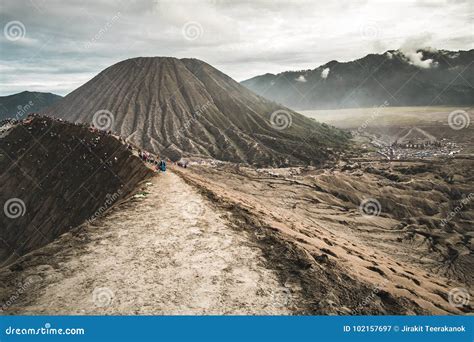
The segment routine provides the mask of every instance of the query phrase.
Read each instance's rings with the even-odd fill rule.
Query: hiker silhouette
[[[166,162],[163,160],[161,160],[159,166],[161,171],[164,172],[166,171]]]

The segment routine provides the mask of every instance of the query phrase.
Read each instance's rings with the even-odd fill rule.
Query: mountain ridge
[[[346,62],[331,61],[312,69],[260,75],[241,82],[244,86],[266,98],[277,101],[295,110],[353,108],[379,106],[386,102],[393,106],[440,105],[469,105],[474,103],[474,82],[472,62],[474,61],[474,50],[463,51],[433,50],[419,49],[417,50],[389,50],[381,54],[369,54],[364,57]]]
[[[21,92],[4,96],[0,96],[0,120],[9,119],[16,119],[18,120],[26,118],[30,113],[37,112],[59,100],[63,97],[62,96],[49,92],[39,92],[23,91]]]

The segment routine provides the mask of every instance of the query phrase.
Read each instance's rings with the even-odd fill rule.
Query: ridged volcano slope
[[[345,146],[347,138],[343,132],[316,122],[255,94],[213,67],[197,59],[180,59],[164,57],[142,57],[122,61],[106,69],[88,82],[45,111],[45,114],[63,118],[70,121],[93,123],[96,111],[107,110],[113,115],[112,130],[145,149],[174,158],[185,156],[209,157],[227,161],[242,162],[260,165],[317,164],[330,158],[334,151]],[[271,115],[280,110],[279,115]]]

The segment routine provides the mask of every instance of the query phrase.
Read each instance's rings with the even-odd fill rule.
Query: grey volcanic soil
[[[337,129],[316,122],[253,93],[226,75],[206,63],[196,59],[182,59],[158,57],[128,59],[111,66],[52,106],[45,110],[45,114],[76,122],[92,123],[96,112],[102,110],[108,110],[113,116],[109,127],[138,146],[155,153],[177,159],[182,155],[189,156],[211,157],[222,160],[260,165],[319,164],[333,157],[335,151],[345,148],[347,143],[347,134]],[[272,113],[282,109],[279,116],[272,118]]]
[[[54,243],[19,260],[13,269],[3,269],[0,273],[1,284],[0,302],[7,301],[16,284],[25,284],[27,291],[16,300],[5,311],[10,314],[247,314],[288,314],[295,310],[293,301],[298,297],[298,288],[289,288],[281,284],[276,273],[267,267],[262,253],[249,234],[232,228],[225,212],[216,209],[194,189],[172,172],[153,177],[144,189],[145,197],[128,201],[116,207],[107,215],[91,224],[85,224],[80,229],[64,235]]]
[[[194,166],[178,170],[188,182],[200,188],[204,194],[234,214],[234,218],[242,228],[254,233],[263,243],[275,245],[274,249],[266,249],[268,258],[276,265],[285,259],[289,267],[280,268],[280,273],[288,279],[297,282],[303,290],[307,312],[318,313],[427,314],[466,313],[474,311],[468,300],[464,306],[456,307],[448,302],[450,290],[461,288],[472,296],[472,286],[474,266],[472,238],[474,215],[471,203],[461,205],[462,198],[474,192],[471,170],[474,162],[468,159],[452,159],[448,161],[414,162],[410,163],[373,161],[329,169],[298,168],[276,169],[254,169],[229,164]],[[375,199],[379,204],[377,215],[362,215],[359,206],[367,199]],[[444,227],[442,221],[457,207],[462,208]]]
[[[357,163],[343,162],[330,168],[257,169],[230,163],[191,164],[190,169],[175,169],[172,165],[168,173],[155,176],[131,197],[125,198],[99,219],[71,229],[51,243],[24,255],[7,267],[0,269],[0,302],[7,313],[76,314],[362,314],[454,314],[471,313],[473,309],[469,302],[456,308],[449,300],[450,291],[460,288],[472,294],[473,255],[472,240],[473,210],[466,204],[445,226],[440,224],[467,194],[473,193],[472,159],[459,157],[455,159],[410,162],[398,161],[386,162],[357,158]],[[34,131],[43,133],[36,138],[52,147],[70,140],[63,130],[84,134],[85,128],[56,122],[58,130],[45,130],[49,120],[37,119]],[[126,159],[118,158],[117,167],[122,168],[121,161],[143,171],[144,165],[111,136],[105,136],[106,145],[97,144],[109,158],[113,156],[108,149],[115,143]],[[30,122],[1,133],[10,144],[10,150],[25,153],[22,149]],[[102,176],[93,182],[97,195],[121,185],[104,172],[110,164],[94,164]],[[358,207],[367,197],[379,200],[380,214],[369,217],[362,215]],[[86,208],[98,205],[97,201],[77,198],[76,206]],[[48,160],[49,153],[37,152],[41,158],[20,158],[20,162]],[[69,170],[57,183],[63,187],[69,176],[84,177]],[[39,210],[50,201],[29,203],[27,207]],[[59,224],[68,220],[66,211],[57,211]],[[134,185],[149,174],[146,168],[142,176],[131,177]],[[91,143],[104,136],[88,132]],[[22,163],[29,170],[43,170]],[[72,163],[75,168],[84,167],[81,163]],[[22,195],[30,198],[23,187]]]
[[[112,136],[90,131],[86,128],[69,123],[55,121],[48,118],[36,117],[19,123],[3,126],[0,135],[0,201],[2,208],[0,215],[0,265],[10,262],[16,258],[49,243],[63,233],[77,226],[93,216],[101,208],[106,209],[123,198],[142,180],[152,172],[121,143]],[[3,209],[4,204],[11,198],[22,200],[25,206],[22,216],[15,218],[8,217]]]

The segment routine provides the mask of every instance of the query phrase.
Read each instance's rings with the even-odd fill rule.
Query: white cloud
[[[418,36],[406,40],[401,47],[400,50],[406,60],[411,64],[415,66],[420,68],[427,69],[435,66],[438,64],[432,60],[434,59],[424,59],[423,52],[418,50],[422,49],[428,51],[436,52],[435,48],[431,47],[430,43],[433,37],[429,34],[423,34]]]
[[[455,59],[460,56],[460,54],[456,52],[452,53],[448,53],[447,56],[448,54],[448,58],[453,59]]]
[[[307,82],[307,81],[304,75],[299,75],[295,80],[298,82]]]
[[[322,78],[325,79],[328,77],[330,70],[330,68],[326,68],[322,70],[321,75]]]
[[[436,65],[436,63],[434,63],[433,59],[427,59],[423,60],[423,53],[420,51],[416,52],[404,52],[403,54],[407,59],[409,63],[420,68],[428,69],[429,68]]]
[[[88,1],[36,0],[32,1],[2,0],[2,23],[19,19],[26,27],[25,40],[12,42],[0,38],[0,64],[6,65],[15,62],[22,65],[20,69],[8,71],[1,76],[0,94],[7,94],[17,90],[11,86],[15,79],[21,76],[21,84],[28,88],[29,81],[37,87],[39,76],[32,73],[22,75],[21,68],[54,65],[60,70],[72,65],[87,65],[87,69],[73,73],[40,73],[46,81],[43,91],[49,91],[52,83],[63,86],[67,77],[70,88],[61,92],[70,91],[83,80],[83,75],[91,73],[90,64],[94,65],[93,75],[123,59],[139,56],[159,56],[192,57],[204,60],[237,80],[241,80],[269,72],[276,73],[283,71],[313,69],[332,60],[347,61],[362,57],[369,53],[398,48],[408,39],[419,36],[421,32],[428,31],[431,45],[440,49],[456,50],[473,48],[472,33],[472,9],[469,1],[433,2],[428,9],[425,1],[407,0],[400,2],[371,0],[347,1],[297,0],[291,1],[243,0],[227,1],[205,0],[191,0],[173,1],[169,0],[115,1],[110,0]],[[197,22],[203,30],[198,39],[188,40],[183,37],[183,26],[188,22]],[[361,24],[370,22],[376,17],[374,30],[360,30]],[[416,56],[412,56],[412,63],[425,63]],[[419,46],[407,50],[413,53]]]

